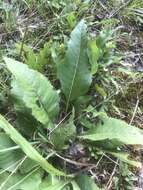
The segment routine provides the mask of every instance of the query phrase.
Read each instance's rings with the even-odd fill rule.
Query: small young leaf
[[[74,26],[76,25],[76,17],[75,12],[70,12],[67,16],[67,20],[69,25],[71,29],[75,27]]]
[[[40,50],[38,53],[34,53],[33,49],[30,47],[24,44],[23,47],[23,52],[22,56],[24,60],[24,64],[25,62],[29,67],[30,68],[36,70],[40,72],[43,72],[44,70],[45,65],[48,64],[50,55],[51,54],[50,50],[51,46],[51,44],[52,43],[49,42],[45,43],[43,48],[41,49]],[[20,51],[21,49],[21,45],[23,44],[16,44],[16,48]]]
[[[89,59],[91,66],[91,70],[92,74],[95,74],[97,72],[98,68],[98,62],[97,62],[100,56],[100,50],[97,46],[96,44],[96,40],[90,40],[88,43],[88,53]]]

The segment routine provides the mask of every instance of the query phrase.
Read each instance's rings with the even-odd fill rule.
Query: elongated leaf
[[[66,56],[64,62],[59,64],[57,68],[58,77],[61,83],[62,87],[62,89],[67,99],[67,104],[69,104],[69,101],[75,100],[76,98],[85,94],[88,90],[91,83],[91,74],[88,68],[89,60],[88,61],[87,48],[87,40],[86,25],[84,21],[82,20],[76,27],[71,34],[71,38],[68,44],[68,48],[66,54]]]
[[[25,155],[18,149],[16,149],[16,145],[9,137],[9,136],[4,133],[0,133],[0,168],[3,169],[7,169],[7,171],[14,171],[12,170],[16,167],[16,163]]]
[[[27,156],[36,162],[46,171],[52,174],[65,176],[66,175],[62,172],[56,169],[43,158],[38,152],[35,148],[33,148],[31,144],[23,137],[22,137],[20,133],[18,133],[16,129],[1,115],[0,116],[0,128],[1,128],[5,131],[7,135],[9,135],[12,140],[18,145],[20,146],[20,147]]]
[[[27,65],[21,63],[9,58],[5,58],[6,65],[7,67],[13,75],[15,79],[15,81],[12,86],[13,88],[12,92],[14,96],[15,96],[20,100],[22,101],[22,105],[25,105],[25,107],[31,109],[32,113],[33,116],[40,122],[47,127],[50,122],[50,119],[54,119],[58,112],[59,106],[59,98],[57,93],[53,88],[48,80],[40,73],[36,71],[29,69]]]
[[[129,144],[133,145],[136,144],[142,145],[143,143],[143,132],[139,129],[133,126],[129,125],[125,122],[114,118],[107,117],[103,119],[103,124],[101,124],[97,125],[94,129],[87,131],[89,132],[79,138],[86,139],[93,141],[111,140],[115,140],[117,141],[119,145],[124,144]]]

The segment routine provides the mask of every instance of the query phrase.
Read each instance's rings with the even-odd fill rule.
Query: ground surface
[[[115,150],[114,143],[114,137],[107,148],[105,145],[108,138],[104,141],[92,142],[79,140],[78,137],[89,129],[91,124],[97,124],[99,120],[98,116],[104,112],[111,117],[126,121],[128,124],[133,125],[141,129],[143,128],[143,29],[143,4],[142,0],[120,0],[116,1],[108,0],[83,1],[77,0],[54,0],[50,1],[44,0],[20,0],[0,0],[0,60],[1,64],[0,69],[0,113],[8,119],[29,142],[40,142],[36,147],[44,157],[52,153],[50,162],[55,166],[62,168],[69,173],[73,173],[78,176],[79,173],[87,175],[96,183],[99,188],[121,190],[132,190],[143,189],[143,172],[142,166],[138,167],[134,167],[129,160],[111,153]],[[68,125],[72,116],[74,119],[74,125],[76,125],[76,133],[73,138],[72,130],[59,131],[54,128],[50,132],[46,129],[40,128],[42,124],[33,117],[29,119],[28,108],[25,112],[20,112],[12,105],[18,105],[12,101],[10,89],[11,75],[5,65],[3,59],[4,56],[10,57],[29,65],[30,68],[37,70],[49,79],[51,83],[57,90],[61,90],[60,99],[60,113],[55,121],[56,127],[63,123]],[[93,48],[92,60],[98,68],[92,75],[92,83],[85,96],[81,96],[75,101],[66,100],[66,93],[62,92],[62,83],[56,76],[57,68],[55,69],[57,62],[62,64],[63,58],[68,47],[68,42],[70,38],[70,34],[83,18],[87,26],[89,43],[95,39],[97,47],[91,46],[88,51]],[[130,154],[130,158],[143,164],[142,155],[142,146],[125,143],[125,145],[116,147],[116,151],[122,151]],[[9,186],[4,185],[0,187],[1,190],[10,189],[14,189],[12,181]],[[54,134],[52,143],[46,139],[48,135]],[[63,189],[72,189],[71,185],[60,187],[60,185],[56,188]],[[0,152],[0,167],[4,156]],[[20,169],[15,169],[14,176],[17,171],[25,172]],[[25,185],[20,187],[24,190],[28,190]],[[56,137],[61,136],[65,141],[61,143],[61,138]],[[32,129],[33,125],[37,125],[37,129]],[[31,125],[30,130],[24,127]],[[11,176],[11,171],[8,169],[5,175],[9,172]],[[42,190],[43,186],[34,190]],[[5,183],[5,178],[0,183]],[[44,179],[45,175],[40,171]],[[37,104],[41,104],[39,99]],[[80,189],[85,189],[79,185]],[[77,85],[76,89],[81,87]],[[2,167],[2,173],[5,168]],[[96,50],[99,49],[100,53]]]

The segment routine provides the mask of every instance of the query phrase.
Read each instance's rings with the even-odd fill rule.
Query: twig
[[[104,155],[103,153],[100,158],[96,164],[95,168],[96,166],[97,168],[99,164],[102,159],[103,159]]]
[[[137,96],[137,100],[135,108],[131,119],[129,124],[131,125],[135,117],[136,113],[138,109],[139,102],[139,98]]]
[[[104,156],[117,165],[118,165],[118,162],[115,161],[104,153],[103,154]]]
[[[54,131],[56,129],[62,124],[69,115],[71,112],[70,112],[57,124],[49,133],[49,138],[50,136]]]
[[[55,155],[66,162],[67,162],[74,165],[79,166],[94,166],[95,168],[95,165],[93,164],[87,163],[83,163],[74,161],[67,158],[62,157],[62,156],[57,153],[55,153]]]
[[[105,190],[109,190],[111,188],[113,181],[112,180],[115,174],[118,164],[119,160],[118,159],[115,165],[112,173],[109,179],[105,188]]]
[[[110,12],[104,4],[99,0],[98,1],[98,2],[105,11],[109,14]]]
[[[120,10],[126,7],[126,6],[132,2],[132,0],[127,1],[125,4],[124,4],[121,6],[116,10],[112,13],[110,14],[108,18],[112,18],[113,16],[117,15]]]

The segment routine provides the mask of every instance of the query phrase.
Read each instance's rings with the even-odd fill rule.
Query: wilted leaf
[[[121,120],[113,118],[107,117],[103,119],[103,120],[101,123],[94,127],[94,129],[88,131],[85,135],[81,136],[80,137],[80,138],[85,139],[92,141],[98,141],[107,140],[114,141],[114,140],[118,142],[118,145],[125,144],[137,145],[138,144],[142,145],[143,143],[143,132],[139,129],[133,126],[129,125],[125,122]]]
[[[87,40],[86,25],[84,21],[82,20],[76,27],[71,34],[71,38],[69,42],[68,43],[68,48],[66,54],[65,61],[64,59],[63,63],[58,64],[57,69],[58,77],[61,83],[62,87],[62,89],[67,99],[67,108],[70,101],[74,100],[80,96],[84,95],[88,90],[92,80],[91,78],[91,74],[88,68],[89,62],[87,52]]]
[[[36,162],[46,171],[52,174],[65,176],[66,175],[62,172],[56,169],[50,164],[49,164],[47,160],[43,158],[39,152],[33,147],[32,146],[21,134],[17,132],[17,131],[4,117],[0,115],[0,128],[2,128],[11,139],[18,145],[19,145],[23,152],[31,159]]]
[[[29,69],[27,65],[21,63],[9,58],[5,58],[6,65],[13,75],[15,79],[13,80],[15,80],[12,84],[13,89],[12,90],[12,94],[20,101],[22,101],[22,105],[25,105],[25,107],[31,109],[32,113],[33,116],[40,122],[47,127],[50,122],[50,119],[55,119],[53,118],[57,115],[59,108],[59,97],[57,93],[53,88],[48,80],[40,73],[36,71]]]

